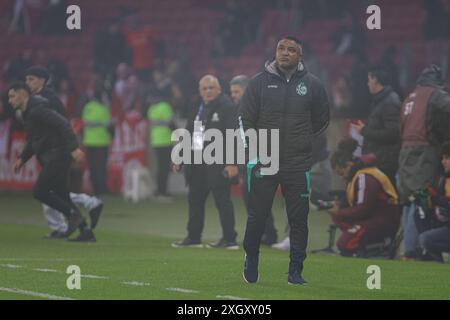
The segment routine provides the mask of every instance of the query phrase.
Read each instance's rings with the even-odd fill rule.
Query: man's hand
[[[178,164],[172,164],[172,172],[177,173],[179,173],[181,170],[182,166]]]
[[[355,129],[361,134],[362,130],[365,126],[365,124],[360,120],[358,120],[358,122],[356,124],[354,123],[351,124],[351,127]]]
[[[227,177],[231,179],[232,178],[236,177],[238,175],[239,171],[238,172],[238,167],[234,165],[227,165],[226,167],[225,165],[224,172],[226,173]]]
[[[339,206],[337,202],[335,201],[333,201],[333,206],[327,211],[332,215],[336,215],[339,210]]]
[[[81,163],[84,159],[84,152],[79,148],[78,148],[71,152],[72,158],[76,161],[74,162]]]
[[[17,174],[20,170],[24,164],[22,160],[22,158],[21,160],[20,158],[16,160],[13,167],[14,173]]]

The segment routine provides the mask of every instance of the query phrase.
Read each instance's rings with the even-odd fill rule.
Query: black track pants
[[[247,167],[247,174],[246,178],[249,182],[249,213],[244,240],[244,249],[248,255],[255,256],[259,254],[260,241],[265,228],[266,220],[271,211],[273,201],[278,185],[281,185],[283,195],[285,199],[288,221],[290,228],[290,255],[291,263],[298,264],[301,272],[306,253],[308,234],[308,228],[307,221],[309,210],[309,195],[310,189],[309,172],[279,172],[275,175],[269,176],[261,176],[259,169]]]

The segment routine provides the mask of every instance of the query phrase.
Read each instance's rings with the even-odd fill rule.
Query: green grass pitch
[[[321,254],[309,254],[305,266],[304,276],[310,283],[306,286],[291,286],[287,284],[288,252],[262,247],[260,262],[260,279],[257,284],[249,285],[242,280],[243,255],[242,242],[245,227],[246,215],[241,199],[235,198],[236,225],[240,250],[234,251],[219,249],[179,249],[170,247],[173,241],[184,238],[187,218],[187,201],[185,197],[177,197],[173,204],[160,204],[149,200],[136,204],[128,203],[119,197],[104,197],[105,208],[96,233],[98,243],[71,243],[66,241],[42,239],[48,232],[39,203],[32,199],[30,194],[17,194],[1,193],[0,198],[0,299],[36,299],[59,298],[84,299],[172,299],[192,300],[203,299],[431,299],[450,299],[450,266],[436,263],[346,258]],[[311,211],[309,221],[310,225],[309,250],[325,247],[327,243],[327,230],[330,219],[326,213]],[[218,216],[213,201],[208,199],[203,241],[216,241],[221,234]],[[81,290],[69,290],[66,285],[67,277],[66,270],[69,265],[78,265],[82,271]],[[369,290],[366,285],[369,275],[366,268],[371,265],[378,265],[381,270],[381,290]],[[281,200],[277,199],[274,205],[275,220],[280,237],[284,228],[284,221]]]

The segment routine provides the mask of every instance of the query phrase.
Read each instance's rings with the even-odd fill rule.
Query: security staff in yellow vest
[[[83,109],[82,118],[84,124],[83,143],[86,149],[91,181],[93,189],[95,195],[99,195],[107,192],[106,183],[106,172],[109,146],[113,140],[109,129],[111,124],[111,116],[108,107],[101,103],[99,99],[94,99],[87,103]]]
[[[162,99],[160,101],[151,105],[148,110],[147,115],[150,127],[149,138],[152,148],[155,152],[157,160],[157,190],[155,195],[159,199],[163,200],[168,200],[167,185],[171,162],[171,153],[172,143],[171,138],[173,123],[173,113],[172,106],[168,102]]]

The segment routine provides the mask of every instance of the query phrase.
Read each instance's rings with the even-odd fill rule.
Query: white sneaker
[[[272,245],[272,248],[283,250],[289,250],[290,248],[290,241],[289,237],[286,237],[283,241]]]

